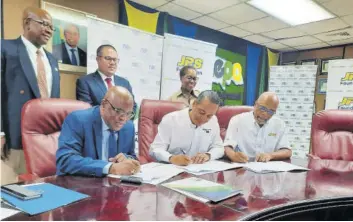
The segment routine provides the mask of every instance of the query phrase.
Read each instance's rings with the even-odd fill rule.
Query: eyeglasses
[[[186,76],[186,77],[189,81],[193,80],[194,81],[198,81],[199,78],[198,77]]]
[[[107,61],[117,63],[119,63],[120,59],[119,58],[115,58],[108,56],[99,56],[97,57],[102,57]]]
[[[264,106],[260,105],[257,105],[259,106],[259,110],[263,111],[261,112],[266,112],[268,114],[272,116],[273,115],[277,112],[276,111],[269,109]]]
[[[51,31],[55,31],[56,30],[54,26],[51,24],[47,22],[41,20],[37,20],[32,18],[27,18],[38,23],[42,25],[40,26],[50,29]]]
[[[116,113],[119,117],[123,117],[129,119],[133,118],[135,114],[133,113],[135,112],[126,112],[122,109],[114,107],[109,100],[105,99],[105,101],[107,101],[110,105],[111,107]]]

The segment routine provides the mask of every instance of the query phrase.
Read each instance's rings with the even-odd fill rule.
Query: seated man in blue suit
[[[57,175],[66,175],[64,174],[79,175],[102,176],[109,174],[130,175],[139,171],[140,165],[136,158],[134,150],[134,140],[135,132],[133,122],[128,120],[135,114],[132,112],[133,106],[133,98],[129,91],[122,87],[115,86],[110,88],[104,97],[100,106],[96,106],[86,110],[75,111],[68,115],[63,124],[61,133],[59,139],[59,148],[56,154]]]
[[[89,103],[93,106],[99,105],[108,89],[113,86],[121,86],[127,89],[133,95],[131,86],[128,80],[117,75],[115,75],[117,67],[119,60],[117,52],[115,48],[111,45],[100,45],[97,50],[97,56],[96,58],[98,66],[98,70],[95,72],[79,78],[76,83],[76,94],[77,100],[80,100]],[[136,112],[136,103],[134,103],[133,111]]]

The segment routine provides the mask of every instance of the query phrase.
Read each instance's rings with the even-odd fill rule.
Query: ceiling
[[[323,7],[336,16],[335,18],[306,24],[297,26],[291,26],[247,4],[247,0],[131,0],[143,5],[148,6],[157,10],[167,12],[172,15],[234,36],[281,51],[292,51],[332,46],[353,43],[353,0],[314,0]]]

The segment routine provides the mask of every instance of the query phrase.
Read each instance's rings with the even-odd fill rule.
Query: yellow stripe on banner
[[[148,13],[137,9],[131,5],[125,0],[124,1],[128,19],[128,25],[135,28],[149,32],[154,33],[156,33],[157,27],[157,23],[159,15],[159,12],[153,13]]]
[[[278,64],[279,57],[279,53],[273,53],[271,50],[267,49],[268,55],[268,65],[270,69],[270,66],[273,66]]]
[[[62,27],[60,25],[59,31],[60,29],[60,39],[65,41],[64,31]]]

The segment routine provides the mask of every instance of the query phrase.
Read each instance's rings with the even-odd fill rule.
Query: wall
[[[327,75],[321,75],[321,60],[326,59],[337,57],[348,59],[349,58],[353,58],[353,45],[347,45],[345,46],[340,46],[327,48],[299,51],[283,53],[281,55],[281,64],[292,62],[296,61],[296,64],[301,64],[301,61],[306,60],[317,59],[318,70],[317,74],[316,83],[316,93],[317,91],[317,84],[319,79],[327,79]],[[315,99],[316,112],[324,109],[325,102],[326,96],[325,94],[319,94],[315,93]]]
[[[45,0],[48,2],[59,5],[93,14],[100,18],[116,22],[118,21],[118,0]],[[16,38],[22,34],[22,13],[25,8],[31,6],[40,7],[40,0],[3,0],[4,32],[4,39],[11,39]],[[75,99],[76,89],[76,80],[81,76],[70,73],[64,72],[60,72],[61,80],[61,97],[64,98]]]

